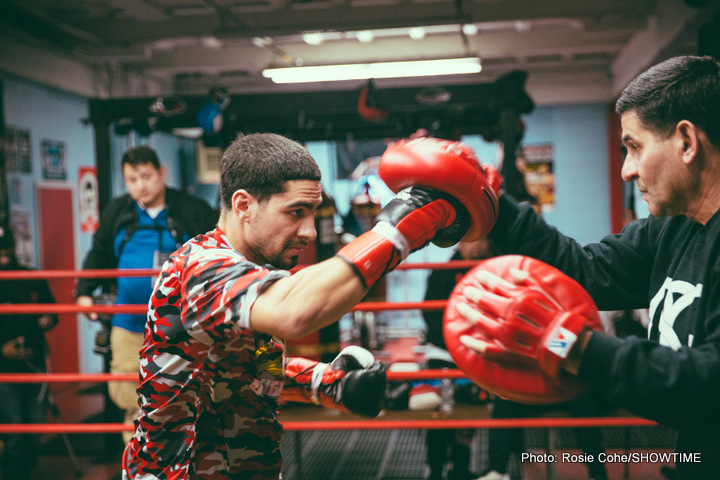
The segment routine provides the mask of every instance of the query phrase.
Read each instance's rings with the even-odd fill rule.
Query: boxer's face
[[[297,265],[299,255],[316,237],[314,212],[322,202],[320,182],[307,180],[286,181],[285,191],[274,195],[262,203],[256,202],[251,206],[248,227],[245,231],[245,243],[252,252],[256,262],[263,264],[269,263],[277,268],[290,269]]]
[[[627,182],[635,181],[643,199],[647,202],[650,213],[657,216],[683,215],[687,210],[688,173],[682,160],[682,144],[676,133],[665,139],[643,125],[638,116],[633,110],[623,114],[621,119],[623,142],[627,148],[627,154],[622,170],[622,178]]]
[[[165,172],[163,168],[157,169],[150,163],[144,164],[132,165],[127,163],[122,166],[123,177],[129,193],[134,200],[147,208],[151,208],[163,205],[165,201]]]

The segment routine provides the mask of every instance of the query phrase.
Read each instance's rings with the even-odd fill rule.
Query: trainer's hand
[[[84,307],[89,307],[94,305],[93,297],[86,295],[81,295],[76,298],[76,305]],[[98,321],[98,314],[94,312],[88,312],[84,315],[92,321]]]
[[[11,360],[26,360],[31,358],[33,353],[31,348],[24,347],[24,337],[21,336],[5,342],[2,346],[2,356]]]
[[[528,257],[512,255],[497,257],[483,261],[461,280],[451,294],[444,318],[444,335],[447,346],[457,365],[478,385],[505,398],[524,403],[554,403],[568,399],[583,388],[579,381],[568,375],[561,375],[562,370],[577,372],[579,346],[583,346],[591,330],[602,328],[598,311],[588,293],[575,281],[552,266]]]
[[[531,274],[516,268],[510,268],[509,272],[512,282],[507,281],[490,272],[481,270],[474,274],[482,289],[467,285],[462,291],[467,303],[457,304],[458,313],[482,331],[489,340],[485,342],[466,335],[460,337],[460,341],[466,346],[482,354],[487,360],[511,364],[523,363],[523,357],[531,362],[536,361],[543,372],[552,377],[556,377],[577,339],[580,332],[591,327],[587,319],[580,315],[567,311],[545,290],[537,285],[525,284]]]
[[[375,359],[370,352],[358,346],[348,346],[330,363],[317,362],[302,358],[289,358],[285,367],[286,383],[281,397],[289,401],[310,402],[329,408],[342,408],[359,415],[367,417],[376,417],[381,410],[386,388],[386,374],[384,365]]]
[[[483,314],[478,307],[484,291],[479,288],[472,286],[465,286],[460,292],[466,303],[459,303],[456,307],[457,311],[461,316],[474,325],[480,325],[484,320]],[[503,284],[506,289],[512,288],[512,284],[501,278],[485,270],[480,270],[474,276],[485,289],[492,291],[499,285]],[[467,335],[460,336],[460,342],[479,353],[485,354],[488,343]],[[522,271],[514,267],[509,270],[515,284],[520,284],[528,277],[528,272]]]

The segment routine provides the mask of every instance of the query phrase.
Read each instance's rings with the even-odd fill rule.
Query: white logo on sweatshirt
[[[650,324],[647,331],[652,331],[656,311],[662,302],[662,309],[658,321],[659,343],[662,345],[668,346],[677,351],[682,345],[673,327],[678,315],[691,304],[695,299],[700,297],[702,292],[702,284],[694,285],[684,281],[674,280],[668,277],[650,302],[649,310],[650,318]]]

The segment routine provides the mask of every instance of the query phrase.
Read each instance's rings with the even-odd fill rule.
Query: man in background
[[[192,237],[214,228],[218,215],[205,201],[166,186],[165,170],[160,164],[156,151],[146,146],[138,146],[127,151],[122,157],[122,174],[128,193],[110,202],[101,214],[98,228],[94,236],[92,247],[85,259],[82,269],[159,269],[168,255]],[[119,374],[137,373],[139,369],[139,354],[147,315],[118,313],[112,316],[110,332],[111,355],[110,372]],[[152,290],[154,277],[119,277],[115,283],[118,305],[147,304]],[[109,382],[108,387],[109,396],[115,405],[125,412],[124,423],[133,423],[138,414],[137,393],[137,382]],[[93,292],[104,282],[100,279],[82,278],[77,283],[77,305],[93,306]],[[125,444],[132,436],[132,432],[123,432]],[[98,320],[97,314],[92,313],[87,316],[92,320]]]
[[[0,373],[43,373],[47,371],[46,358],[48,352],[44,333],[57,325],[58,317],[54,314],[0,314]],[[0,383],[0,422],[16,424],[29,423],[44,423],[48,406],[47,384],[37,383]],[[2,435],[4,448],[0,465],[0,472],[4,480],[29,480],[37,458],[41,436],[36,434],[10,433]],[[0,279],[0,303],[21,304],[55,303],[55,301],[45,279]],[[10,230],[0,227],[0,271],[11,270],[29,270],[26,267],[19,265],[15,253],[14,236]]]

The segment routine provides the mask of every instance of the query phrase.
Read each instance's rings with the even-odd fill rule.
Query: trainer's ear
[[[689,166],[697,156],[700,150],[700,137],[703,133],[695,124],[687,120],[682,120],[676,125],[676,130],[679,139],[682,143],[681,147],[682,151],[682,162]]]
[[[231,202],[233,214],[239,217],[247,217],[249,216],[252,203],[253,203],[254,197],[245,190],[243,189],[239,189],[234,192]]]

